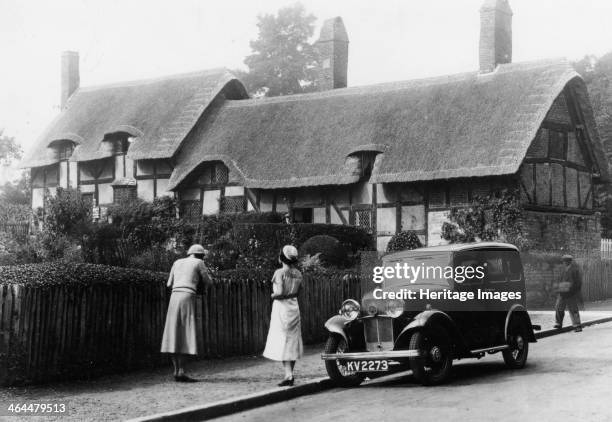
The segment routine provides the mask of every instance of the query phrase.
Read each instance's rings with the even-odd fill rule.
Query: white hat
[[[189,249],[187,253],[189,255],[195,254],[199,254],[204,255],[206,252],[202,245],[198,244],[193,244]]]
[[[297,262],[298,260],[298,252],[296,248],[294,246],[290,245],[286,245],[282,248],[281,255],[281,260],[286,263],[288,264],[292,264]]]

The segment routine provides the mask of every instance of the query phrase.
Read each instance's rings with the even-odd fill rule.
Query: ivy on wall
[[[450,209],[449,218],[450,222],[445,222],[442,227],[442,238],[452,243],[464,243],[480,241],[501,241],[511,243],[522,249],[528,249],[528,243],[522,231],[521,223],[523,212],[518,191],[505,189],[497,193],[475,197],[470,206]]]

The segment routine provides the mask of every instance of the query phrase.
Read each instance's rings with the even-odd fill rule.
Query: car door
[[[484,313],[487,317],[487,321],[488,325],[487,330],[488,333],[486,341],[487,345],[499,345],[503,340],[503,332],[508,306],[508,301],[503,299],[504,295],[507,295],[510,289],[508,275],[508,255],[511,251],[500,249],[492,249],[482,251],[483,259],[483,265],[485,268],[485,276],[481,296],[482,294],[481,304],[485,310]]]
[[[454,313],[453,317],[468,343],[468,347],[472,349],[482,347],[486,342],[488,337],[487,330],[486,318],[485,314],[487,310],[478,298],[478,291],[483,288],[484,282],[483,278],[474,277],[466,278],[459,282],[455,276],[454,289],[459,292],[472,293],[474,299],[465,302],[453,301],[454,305]],[[470,267],[474,268],[481,267],[483,263],[483,257],[481,252],[477,250],[469,250],[457,252],[454,257],[453,264],[456,272],[461,268],[465,268]]]

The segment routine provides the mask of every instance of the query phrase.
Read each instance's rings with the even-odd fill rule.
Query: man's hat
[[[562,260],[571,260],[569,261],[573,260],[573,256],[568,254],[562,256]]]
[[[207,253],[206,252],[202,245],[198,244],[193,244],[189,249],[187,253],[188,255],[199,254],[203,255]]]

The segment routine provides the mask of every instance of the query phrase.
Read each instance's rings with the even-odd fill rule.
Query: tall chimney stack
[[[80,85],[79,62],[79,56],[78,52],[72,51],[63,51],[61,57],[61,108],[64,109],[69,98]]]
[[[319,66],[317,79],[316,83],[319,91],[323,91],[338,88],[343,88],[347,86],[348,54],[348,46],[349,42],[347,33],[341,17],[335,17],[324,22],[320,32],[320,36],[315,45],[319,55]]]
[[[486,0],[480,10],[480,21],[481,19],[479,53],[480,73],[486,73],[494,71],[498,64],[512,63],[512,19],[513,13],[507,0]]]

